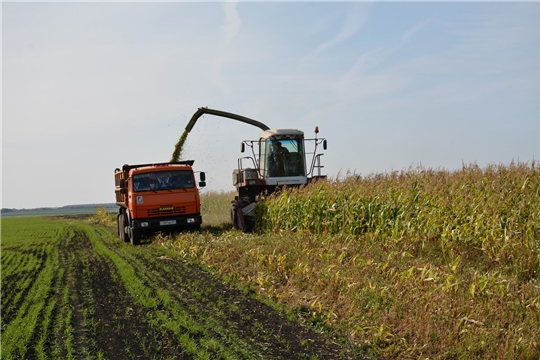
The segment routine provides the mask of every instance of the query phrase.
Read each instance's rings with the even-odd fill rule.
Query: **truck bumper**
[[[171,228],[178,227],[182,227],[187,228],[196,226],[202,224],[202,218],[200,214],[196,214],[192,215],[181,216],[171,217],[154,218],[144,219],[133,219],[132,224],[133,228],[143,230],[154,230]]]

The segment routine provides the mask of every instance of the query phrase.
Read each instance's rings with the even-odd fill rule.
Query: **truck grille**
[[[149,217],[152,216],[164,216],[179,215],[184,214],[188,211],[187,210],[185,206],[176,206],[171,209],[163,209],[163,210],[159,208],[148,209],[147,213]]]

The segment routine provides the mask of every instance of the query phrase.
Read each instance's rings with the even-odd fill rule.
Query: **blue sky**
[[[310,138],[317,124],[330,145],[322,158],[326,173],[333,179],[348,173],[369,174],[418,167],[458,169],[464,164],[509,164],[512,160],[530,162],[540,156],[540,3],[450,2],[419,2],[401,3],[333,2],[122,3],[2,3],[2,207],[21,208],[114,202],[113,169],[124,164],[168,161],[191,115],[203,105],[257,119],[272,128],[299,128]],[[258,138],[259,128],[207,115],[199,120],[187,140],[184,158],[195,159],[195,169],[207,172],[207,191],[233,190],[232,171],[238,162],[240,141]]]

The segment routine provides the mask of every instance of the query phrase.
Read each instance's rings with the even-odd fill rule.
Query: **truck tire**
[[[140,244],[141,234],[140,230],[130,228],[129,233],[130,231],[130,238],[131,244],[135,246]]]
[[[119,239],[123,240],[124,230],[123,220],[123,216],[122,214],[118,214],[117,219],[117,234],[119,238]]]
[[[129,239],[126,226],[127,222],[125,211],[121,211],[121,212],[118,217],[118,226],[119,238],[123,241],[125,242],[129,242]]]
[[[123,214],[122,213],[119,217],[119,235],[120,239],[124,242],[128,242],[128,238],[126,232],[126,226],[125,215]]]

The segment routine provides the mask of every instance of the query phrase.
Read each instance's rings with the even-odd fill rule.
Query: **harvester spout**
[[[224,117],[229,118],[252,125],[260,128],[264,131],[265,130],[269,130],[268,126],[258,121],[239,115],[219,110],[212,109],[201,107],[195,112],[186,127],[186,131],[190,132],[198,119],[200,117],[205,114],[209,114]]]
[[[269,129],[269,127],[262,123],[258,121],[239,115],[223,111],[217,110],[201,107],[195,112],[190,120],[187,125],[184,131],[176,145],[171,158],[170,162],[176,162],[180,160],[183,145],[189,133],[192,129],[196,122],[201,116],[205,114],[209,114],[228,118],[232,119],[252,125],[256,126],[260,128],[264,131]]]

